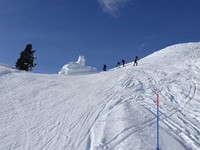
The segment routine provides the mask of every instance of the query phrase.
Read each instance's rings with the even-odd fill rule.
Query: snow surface
[[[94,74],[67,76],[29,73],[22,71],[18,71],[11,67],[4,65],[0,65],[0,149],[3,150],[156,150],[157,133],[156,132],[156,95],[158,92],[160,99],[160,150],[200,150],[200,68],[200,43],[189,43],[171,46],[154,53],[139,61],[139,66],[133,68],[132,63],[120,68]]]
[[[63,66],[61,70],[60,70],[58,74],[87,74],[97,72],[97,69],[94,67],[89,66],[85,66],[85,57],[80,55],[77,62],[71,62]]]

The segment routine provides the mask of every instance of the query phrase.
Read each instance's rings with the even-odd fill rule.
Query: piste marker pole
[[[159,95],[157,93],[157,150],[159,150]]]

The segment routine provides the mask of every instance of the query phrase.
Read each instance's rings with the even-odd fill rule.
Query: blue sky
[[[37,66],[33,68],[33,72],[46,73],[57,73],[62,67],[65,64],[72,61],[77,61],[79,55],[84,55],[86,59],[86,65],[95,67],[101,71],[104,63],[110,68],[114,68],[119,60],[124,59],[128,62],[132,62],[136,54],[142,58],[158,50],[174,44],[190,42],[200,42],[200,0],[16,0],[0,0],[0,63],[6,64],[14,66],[20,55],[20,52],[24,50],[27,44],[32,44],[35,53]]]

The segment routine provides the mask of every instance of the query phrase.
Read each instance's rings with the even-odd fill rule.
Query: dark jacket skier
[[[135,66],[139,65],[138,64],[137,60],[138,62],[139,60],[138,56],[135,56],[135,58],[133,66],[137,65]]]
[[[104,64],[103,71],[106,71],[107,66]]]
[[[122,60],[123,67],[124,67],[125,61],[126,60]]]

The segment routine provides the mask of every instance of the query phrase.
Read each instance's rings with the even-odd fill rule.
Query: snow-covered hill
[[[158,92],[160,99],[160,148],[163,150],[200,150],[200,47],[200,43],[188,43],[171,46],[157,52],[139,61],[139,66],[133,67],[131,63],[119,69],[114,69],[104,72],[94,74],[70,76],[26,73],[28,72],[18,71],[11,67],[4,65],[0,65],[0,149],[3,150],[151,150],[156,149],[156,95]]]

